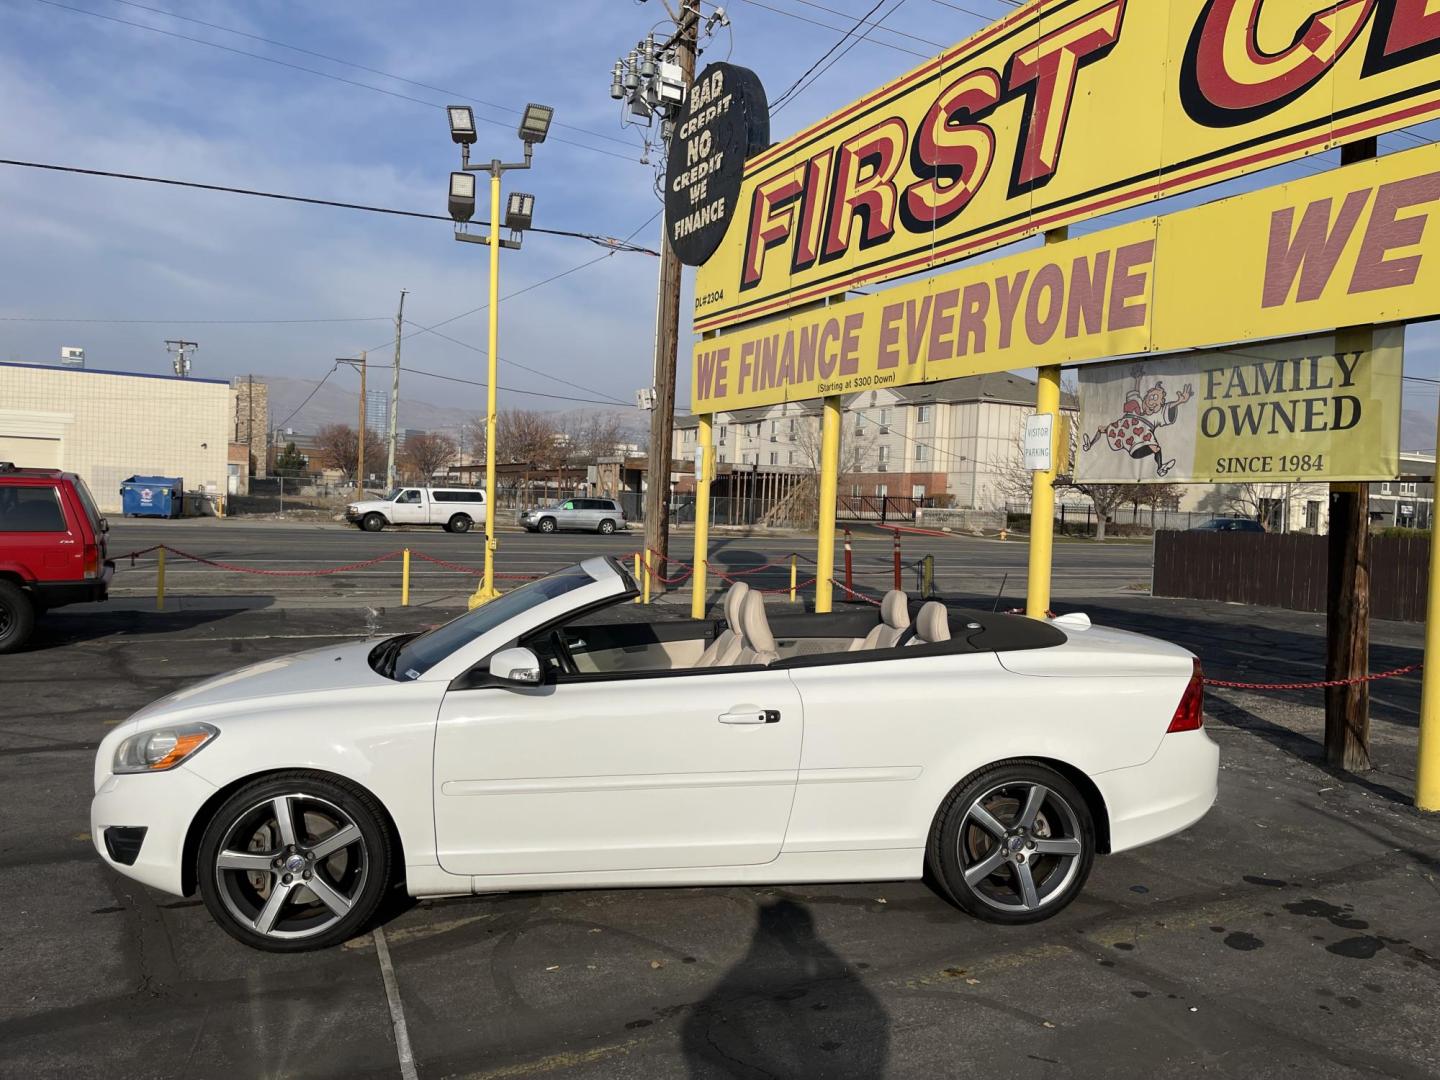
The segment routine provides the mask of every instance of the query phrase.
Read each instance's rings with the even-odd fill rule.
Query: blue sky
[[[641,139],[608,96],[609,65],[665,15],[660,0],[488,0],[400,5],[361,0],[304,3],[153,0],[4,0],[0,5],[0,157],[164,176],[444,214],[446,175],[457,161],[440,105],[466,97],[482,118],[479,155],[513,157],[514,112],[531,100],[555,105],[559,126],[537,152],[534,170],[509,176],[506,184],[537,195],[536,224],[660,242],[652,168],[639,163]],[[84,345],[92,367],[167,371],[166,337],[197,340],[196,375],[278,374],[318,379],[340,357],[368,347],[388,360],[397,293],[408,288],[407,319],[430,326],[484,304],[486,283],[483,248],[452,242],[449,225],[0,166],[0,360],[53,362],[61,345]],[[502,369],[501,384],[542,393],[626,402],[651,377],[657,261],[649,256],[606,253],[585,241],[531,235],[522,251],[503,256],[502,295],[575,270],[504,303],[500,354],[547,374]],[[855,46],[775,119],[771,135],[781,139],[1010,10],[1002,0],[886,0],[883,27]],[[736,0],[726,5],[733,27],[717,31],[700,62],[728,58],[755,69],[776,97],[871,6],[869,0]],[[406,365],[457,377],[483,378],[484,355],[427,333],[405,341]],[[483,390],[409,375],[402,392],[431,402],[480,408]],[[1412,334],[1407,371],[1435,375],[1436,337],[1428,326]],[[1164,205],[1165,210],[1307,173],[1300,165]],[[441,328],[450,337],[483,347],[486,317],[480,311]],[[564,408],[561,399],[506,393],[501,405]],[[1434,391],[1413,383],[1411,407],[1432,408]],[[223,320],[329,320],[365,317],[376,321],[228,323]]]

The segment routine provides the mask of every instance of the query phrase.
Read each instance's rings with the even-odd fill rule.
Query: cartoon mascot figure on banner
[[[1174,466],[1174,458],[1166,460],[1157,429],[1176,423],[1181,408],[1193,398],[1193,388],[1187,383],[1173,401],[1169,399],[1163,383],[1158,380],[1147,389],[1142,389],[1144,378],[1143,368],[1137,367],[1131,370],[1135,377],[1133,388],[1127,392],[1122,416],[1083,438],[1082,450],[1086,452],[1106,440],[1111,450],[1125,453],[1137,461],[1153,457],[1156,477],[1165,477]]]

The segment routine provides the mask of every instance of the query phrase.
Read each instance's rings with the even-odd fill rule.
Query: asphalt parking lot
[[[1318,694],[1214,693],[1206,723],[1223,750],[1220,801],[1193,830],[1152,847],[1100,860],[1083,897],[1051,922],[1009,930],[969,920],[920,883],[514,894],[391,906],[379,932],[325,953],[275,957],[245,949],[213,926],[199,901],[156,894],[105,869],[87,837],[92,752],[107,728],[158,695],[234,666],[349,637],[410,629],[453,614],[453,602],[406,608],[268,601],[258,594],[230,607],[212,598],[153,614],[138,604],[55,612],[31,649],[0,660],[0,911],[0,1075],[19,1077],[902,1077],[1000,1072],[1009,1077],[1436,1076],[1440,1039],[1433,1012],[1440,983],[1440,822],[1407,806],[1419,684],[1411,677],[1376,687],[1376,773],[1338,778],[1317,766]],[[1314,617],[1104,594],[1082,603],[1101,621],[1159,632],[1202,652],[1212,674],[1266,680],[1312,673],[1323,641]],[[1419,627],[1376,626],[1376,667],[1416,658]]]

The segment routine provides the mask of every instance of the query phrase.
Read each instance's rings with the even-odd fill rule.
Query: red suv
[[[107,559],[106,535],[108,528],[83,480],[76,474],[50,469],[20,469],[7,462],[0,462],[0,654],[15,650],[29,638],[37,615],[47,609],[68,604],[106,600],[115,564]]]

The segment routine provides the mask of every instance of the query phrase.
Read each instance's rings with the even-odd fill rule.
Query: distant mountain
[[[355,425],[358,417],[359,393],[338,385],[332,380],[316,391],[317,381],[267,375],[262,378],[269,390],[270,424],[281,425],[303,434],[312,434],[320,428],[335,423]],[[398,420],[399,428],[457,433],[475,417],[474,410],[432,404],[409,397],[402,382]],[[389,388],[389,369],[383,372],[384,379],[372,378],[370,386],[388,393]]]
[[[1412,410],[1402,411],[1401,424],[1400,447],[1403,452],[1418,452],[1430,454],[1435,453],[1436,437],[1436,417]]]

